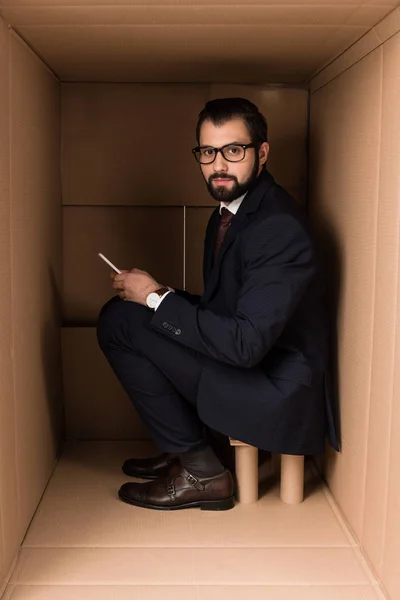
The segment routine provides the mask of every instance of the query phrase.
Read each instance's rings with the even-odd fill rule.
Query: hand
[[[118,291],[118,295],[121,299],[138,303],[146,306],[146,298],[148,294],[161,287],[162,287],[148,272],[135,268],[131,270],[124,270],[119,274],[112,272],[111,277],[113,281],[112,287]]]

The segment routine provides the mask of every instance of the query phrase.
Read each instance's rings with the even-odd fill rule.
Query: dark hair
[[[207,102],[203,110],[200,112],[196,129],[196,133],[197,143],[200,144],[200,132],[203,121],[210,120],[214,125],[219,126],[234,118],[239,118],[243,119],[248,129],[251,140],[251,142],[255,144],[257,148],[263,143],[268,141],[267,136],[268,128],[266,119],[259,111],[256,105],[244,98],[222,98],[212,100]]]

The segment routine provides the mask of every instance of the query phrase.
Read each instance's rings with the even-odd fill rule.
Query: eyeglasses
[[[247,144],[228,144],[218,148],[210,146],[199,146],[192,149],[192,151],[198,163],[203,164],[209,164],[215,161],[215,160],[219,151],[224,158],[224,159],[230,162],[238,162],[244,160],[246,153],[246,149],[255,147],[255,144],[251,143]]]

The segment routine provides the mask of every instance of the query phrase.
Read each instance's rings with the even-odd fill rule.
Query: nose
[[[226,172],[228,167],[227,163],[224,158],[220,150],[217,154],[215,159],[213,163],[213,168],[214,172]]]

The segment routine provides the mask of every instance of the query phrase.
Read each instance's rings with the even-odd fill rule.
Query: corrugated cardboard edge
[[[3,598],[12,576],[16,568],[19,556],[20,547],[14,557],[14,558],[10,567],[4,580],[0,585],[0,598]]]
[[[309,89],[312,94],[348,69],[384,43],[391,37],[400,31],[400,7],[397,7],[380,22],[363,36],[349,48],[312,77],[309,81]]]
[[[385,594],[384,587],[373,566],[363,552],[359,541],[352,528],[336,501],[324,477],[323,473],[316,462],[313,459],[310,463],[311,469],[315,476],[322,479],[322,490],[335,516],[348,540],[350,545],[356,553],[358,559],[365,573],[379,600],[387,600],[387,596]]]

